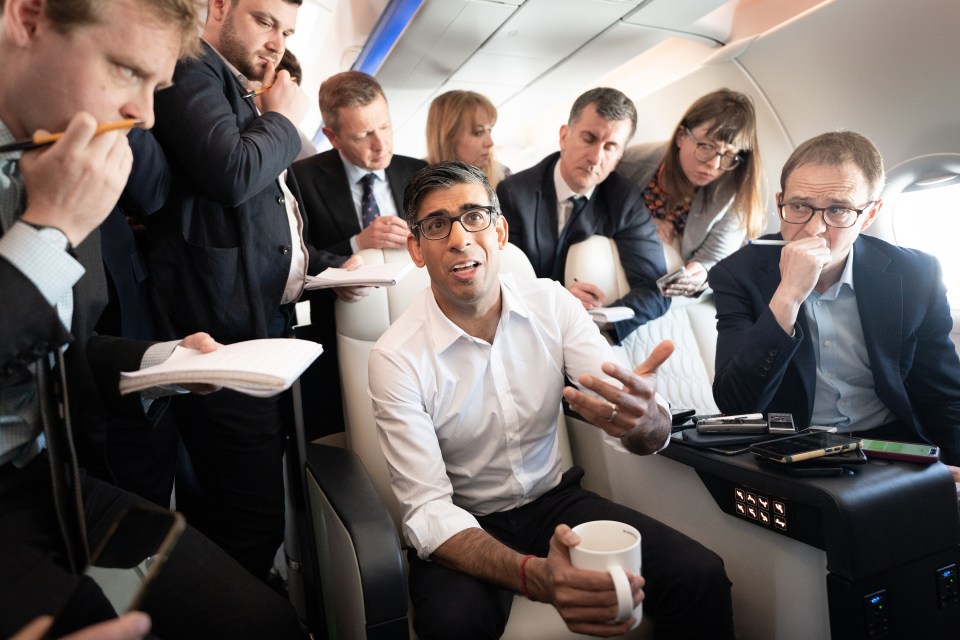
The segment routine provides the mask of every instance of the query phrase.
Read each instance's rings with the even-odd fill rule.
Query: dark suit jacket
[[[627,306],[635,311],[635,318],[615,323],[613,333],[618,343],[640,325],[665,314],[671,301],[661,295],[655,281],[666,272],[663,251],[655,226],[643,204],[642,193],[637,187],[615,172],[597,186],[582,212],[568,221],[562,233],[558,235],[557,197],[553,179],[554,168],[560,153],[554,153],[533,167],[505,179],[498,185],[497,192],[503,213],[509,224],[509,240],[523,250],[531,261],[537,275],[563,282],[566,256],[570,246],[594,235],[602,235],[615,240],[631,291],[613,304]]]
[[[303,204],[309,223],[311,244],[341,256],[350,256],[353,252],[350,246],[350,238],[359,233],[361,228],[344,167],[338,151],[333,149],[294,163],[292,169],[301,191]],[[398,213],[402,218],[404,189],[414,174],[426,165],[425,161],[395,154],[385,172]]]
[[[283,193],[276,178],[290,166],[300,149],[298,129],[284,116],[270,112],[258,116],[252,100],[243,98],[245,91],[213,49],[203,41],[200,57],[179,62],[174,75],[174,86],[157,94],[155,135],[165,152],[173,174],[172,191],[164,208],[148,219],[150,245],[149,256],[156,329],[162,337],[173,338],[204,330],[223,343],[243,340],[284,335],[287,329],[275,330],[281,299],[290,267],[291,251],[298,250],[298,241],[291,238]],[[314,274],[333,263],[332,257],[309,247],[309,273]],[[294,196],[300,198],[296,183],[288,173],[288,184]]]
[[[858,307],[877,394],[899,420],[925,440],[941,447],[943,461],[960,465],[960,359],[950,338],[952,322],[938,261],[930,255],[900,247],[863,235],[855,241],[853,275]],[[719,332],[713,393],[720,410],[729,413],[764,411],[791,412],[798,426],[809,426],[815,395],[816,358],[805,313],[799,312],[795,337],[788,336],[777,323],[767,305],[780,281],[779,250],[758,246],[746,246],[714,266],[709,276],[716,303]]]
[[[98,477],[109,478],[103,455],[106,415],[121,412],[143,419],[138,393],[121,399],[118,390],[119,372],[139,369],[143,354],[151,343],[93,335],[93,328],[106,302],[107,292],[101,260],[99,232],[94,231],[74,252],[86,271],[73,289],[74,309],[71,332],[62,325],[56,310],[18,269],[0,258],[0,298],[10,302],[0,306],[0,388],[30,380],[32,375],[27,366],[60,346],[70,344],[64,355],[76,446],[81,465]]]
[[[100,226],[103,261],[111,288],[109,303],[97,325],[98,331],[138,339],[155,339],[156,333],[153,325],[147,278],[148,272],[145,253],[141,250],[127,217],[129,215],[141,220],[160,209],[169,195],[171,179],[169,168],[162,150],[149,131],[134,129],[127,135],[134,158],[129,179],[117,205]]]

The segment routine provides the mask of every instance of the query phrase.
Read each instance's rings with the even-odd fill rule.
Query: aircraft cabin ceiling
[[[415,157],[426,153],[423,133],[428,107],[433,97],[451,89],[471,89],[487,95],[500,110],[497,132],[498,146],[524,148],[537,133],[535,119],[549,113],[551,120],[543,125],[555,130],[564,120],[572,100],[608,72],[662,46],[682,40],[689,48],[687,55],[672,55],[666,68],[660,55],[658,65],[664,78],[680,78],[729,43],[735,46],[801,13],[824,2],[820,0],[444,0],[371,2],[312,0],[330,13],[324,45],[326,76],[352,66],[358,54],[362,58],[373,43],[357,46],[366,24],[373,36],[397,5],[406,4],[413,14],[378,68],[360,67],[376,76],[386,90],[394,123],[396,150]],[[331,68],[331,60],[340,60],[339,68]]]

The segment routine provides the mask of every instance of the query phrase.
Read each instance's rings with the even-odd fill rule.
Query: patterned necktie
[[[370,225],[374,219],[378,217],[380,213],[373,191],[373,184],[377,176],[372,173],[368,173],[360,180],[363,188],[361,202],[362,220],[364,229]]]

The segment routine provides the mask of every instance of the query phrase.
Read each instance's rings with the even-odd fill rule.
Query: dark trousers
[[[284,535],[284,494],[282,470],[283,436],[280,403],[286,395],[264,398],[251,397],[227,389],[205,396],[190,394],[174,398],[171,408],[197,479],[198,491],[190,493],[177,488],[177,507],[192,525],[222,547],[243,566],[260,579],[267,576]]]
[[[39,615],[56,615],[71,596],[81,599],[70,610],[80,612],[72,619],[62,620],[64,629],[79,628],[116,615],[92,580],[76,575],[66,568],[62,541],[54,510],[49,465],[44,453],[20,471],[7,464],[0,472],[0,637],[7,637]],[[203,535],[188,527],[148,592],[141,608],[152,616],[154,635],[161,638],[298,638],[303,637],[292,605],[252,576]],[[91,477],[82,478],[84,510],[91,547],[95,548],[121,510],[144,500]]]
[[[646,581],[644,611],[654,622],[655,638],[720,640],[734,637],[730,585],[719,557],[695,541],[651,518],[580,488],[583,470],[576,466],[565,473],[560,485],[532,503],[516,509],[478,517],[481,527],[506,545],[524,554],[547,556],[551,536],[559,523],[573,526],[593,520],[615,520],[631,524],[641,533],[642,573]],[[409,584],[414,610],[414,627],[420,640],[436,638],[499,638],[505,628],[514,594],[437,564],[421,560],[411,550]]]
[[[179,437],[172,411],[165,411],[154,426],[145,419],[139,420],[118,416],[113,418],[107,423],[106,454],[110,469],[118,486],[162,507],[169,508],[178,461]]]

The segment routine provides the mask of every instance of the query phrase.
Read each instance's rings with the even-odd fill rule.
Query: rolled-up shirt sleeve
[[[381,447],[390,471],[392,488],[400,506],[403,534],[406,541],[425,561],[444,542],[463,530],[481,527],[474,516],[453,503],[453,488],[447,475],[443,457],[431,417],[425,410],[416,374],[411,368],[391,354],[374,348],[369,358],[369,389]]]

